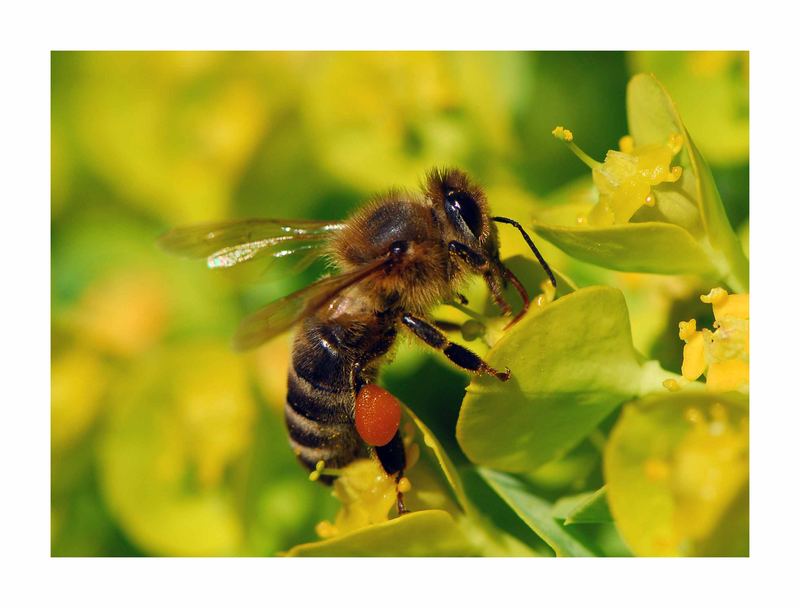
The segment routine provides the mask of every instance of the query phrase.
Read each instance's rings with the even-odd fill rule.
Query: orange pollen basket
[[[390,393],[384,389],[374,384],[366,384],[359,392],[356,398],[355,409],[355,424],[357,431],[361,437],[368,445],[380,447],[389,443],[397,432],[400,423],[402,410],[399,401]]]

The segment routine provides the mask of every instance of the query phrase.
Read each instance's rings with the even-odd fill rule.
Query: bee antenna
[[[554,287],[557,287],[556,279],[552,271],[534,244],[532,240],[521,225],[515,220],[499,216],[495,216],[490,218],[492,221],[509,224],[517,228],[521,233],[524,239],[535,255],[540,264],[548,276],[550,281]]]

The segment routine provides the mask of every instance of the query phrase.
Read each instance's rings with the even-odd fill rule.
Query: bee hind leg
[[[410,512],[405,505],[403,496],[404,486],[403,481],[408,482],[403,476],[403,471],[401,471],[395,476],[396,490],[396,502],[398,515],[402,515]]]
[[[408,484],[403,475],[406,465],[406,457],[405,450],[399,430],[390,441],[386,445],[375,447],[376,454],[385,472],[389,475],[394,477],[397,497],[397,509],[399,516],[409,512],[405,505],[403,495],[404,487]]]

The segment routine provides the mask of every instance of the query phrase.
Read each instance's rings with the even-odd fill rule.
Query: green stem
[[[669,380],[674,380],[680,383],[680,391],[692,391],[705,390],[705,385],[698,382],[687,382],[682,376],[666,370],[662,368],[659,362],[655,360],[649,360],[642,364],[642,372],[640,378],[638,393],[637,397],[643,397],[654,393],[665,394],[669,391],[664,385],[664,381]]]
[[[587,154],[572,141],[563,141],[579,159],[586,164],[589,168],[594,169],[600,167],[602,163],[598,162]]]
[[[730,272],[723,280],[728,284],[735,293],[749,293],[749,262],[739,246],[738,251],[730,251],[727,260]]]
[[[737,240],[726,244],[730,245],[723,249],[712,250],[708,244],[706,248],[714,266],[717,269],[718,277],[733,293],[749,293],[749,260],[745,257],[737,238]]]

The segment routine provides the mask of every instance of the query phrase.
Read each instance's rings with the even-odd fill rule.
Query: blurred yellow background
[[[52,554],[57,555],[271,555],[315,538],[314,523],[332,516],[336,507],[328,489],[310,482],[286,445],[282,413],[289,344],[288,335],[247,356],[233,354],[228,344],[239,319],[260,306],[309,282],[321,271],[319,265],[301,273],[274,267],[227,273],[211,272],[201,263],[172,258],[156,248],[155,239],[171,226],[207,220],[248,217],[340,219],[375,192],[396,186],[413,188],[431,166],[458,165],[484,183],[495,211],[526,221],[550,193],[587,172],[549,133],[557,123],[570,126],[586,151],[599,159],[625,132],[625,85],[632,72],[653,71],[676,99],[688,127],[711,164],[735,229],[747,230],[748,68],[747,53],[244,53],[58,52],[52,54]],[[456,412],[466,380],[433,355],[403,348],[386,380],[406,402],[429,398],[443,404],[444,420]],[[548,259],[582,283],[625,281],[635,293],[640,277],[624,279],[571,261],[544,244]],[[639,349],[676,365],[655,338],[667,328],[641,323]],[[435,396],[408,388],[405,378],[438,378]],[[652,289],[629,302],[636,329],[637,312],[654,309]]]

